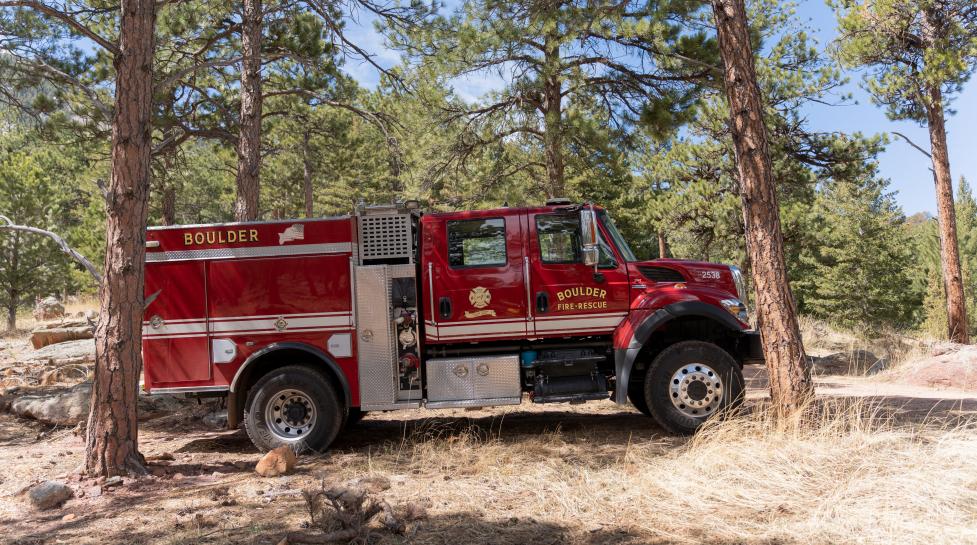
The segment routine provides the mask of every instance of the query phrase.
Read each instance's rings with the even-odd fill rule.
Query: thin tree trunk
[[[781,415],[789,414],[804,404],[813,391],[786,270],[781,226],[759,87],[757,81],[744,4],[743,0],[712,0],[721,55],[725,64],[724,81],[731,114],[731,127],[740,179],[747,249],[753,268],[758,322],[768,372],[773,404]]]
[[[106,202],[106,252],[103,281],[100,288],[100,316],[96,330],[96,360],[91,409],[87,429],[86,470],[89,474],[102,476],[145,473],[144,460],[138,450],[137,433],[137,393],[141,363],[141,329],[143,313],[145,240],[151,157],[151,126],[154,37],[156,3],[152,0],[121,0],[119,51],[114,63],[117,71],[114,115],[112,128],[111,175]]]
[[[310,134],[308,130],[303,131],[302,153],[303,165],[303,187],[305,214],[308,219],[314,217],[313,210],[314,206],[312,178],[312,169],[310,151]]]
[[[557,36],[547,36],[546,41],[545,66],[544,85],[544,151],[547,179],[546,193],[548,197],[566,197],[566,192],[564,176],[565,166],[563,151],[562,100],[562,82],[560,78],[560,50]]]
[[[16,317],[20,294],[18,287],[19,248],[20,244],[20,232],[13,232],[13,243],[11,249],[9,268],[12,273],[11,278],[11,285],[8,291],[8,302],[7,331],[14,331],[16,328]]]
[[[949,339],[954,342],[966,344],[969,340],[966,304],[959,251],[953,190],[947,147],[947,142],[941,89],[936,86],[928,88],[929,100],[927,110],[932,162],[937,201],[941,254],[941,265],[946,297]]]
[[[663,259],[667,257],[667,249],[666,238],[665,233],[663,229],[659,229],[657,233],[658,244],[659,254],[659,258]]]
[[[163,188],[162,197],[162,219],[163,225],[170,226],[176,224],[176,200],[175,189],[172,185],[168,184]]]
[[[262,61],[261,50],[263,17],[261,0],[243,0],[242,33],[242,54],[240,129],[238,143],[237,193],[235,205],[235,220],[240,221],[252,221],[258,218],[260,188],[262,97],[261,67]]]

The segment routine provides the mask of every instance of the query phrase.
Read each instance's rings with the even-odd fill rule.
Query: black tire
[[[717,414],[722,415],[741,404],[744,394],[744,381],[741,369],[736,362],[725,350],[714,344],[698,341],[683,341],[670,346],[664,350],[654,359],[647,372],[644,383],[644,397],[654,419],[667,431],[674,434],[692,434],[711,416]],[[695,383],[696,393],[690,383],[685,391],[673,392],[672,385],[679,389],[685,386],[685,379],[673,379],[674,374],[684,378],[683,370],[690,370],[689,380]],[[693,396],[689,399],[701,405],[696,407],[683,404],[679,394]],[[718,374],[719,382],[712,383],[714,375]],[[719,391],[714,394],[713,388],[717,386]],[[699,376],[701,380],[692,380]],[[700,393],[703,397],[697,399]]]
[[[289,445],[297,452],[308,450],[323,451],[331,444],[342,428],[345,411],[333,386],[325,376],[310,367],[293,365],[277,369],[264,376],[249,390],[245,406],[244,423],[247,434],[257,448],[264,452],[285,444]],[[293,396],[286,400],[290,405],[286,409],[296,407],[303,419],[313,408],[315,417],[309,424],[309,429],[300,435],[286,438],[276,433],[272,428],[285,426],[289,423],[277,418],[278,424],[267,421],[268,410],[282,409],[281,405],[271,405],[287,392],[299,392],[301,396]],[[294,401],[302,396],[306,398],[303,402]]]
[[[634,407],[640,412],[646,416],[651,416],[651,411],[645,399],[644,390],[644,384],[645,370],[641,370],[633,369],[629,382],[628,391],[628,398]]]
[[[350,407],[347,413],[345,422],[344,427],[354,426],[360,422],[366,414],[366,411],[362,411],[359,407]]]

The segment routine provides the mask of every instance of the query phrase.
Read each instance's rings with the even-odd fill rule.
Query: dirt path
[[[84,439],[69,429],[52,429],[0,414],[0,543],[276,543],[286,531],[299,529],[307,518],[300,490],[323,479],[336,483],[368,475],[381,475],[390,482],[384,496],[391,502],[423,505],[429,513],[423,531],[414,536],[377,536],[378,543],[580,543],[674,543],[633,529],[630,525],[608,524],[599,513],[565,514],[567,507],[540,503],[540,494],[552,494],[567,471],[626,471],[635,452],[644,457],[665,456],[688,440],[664,435],[650,420],[630,408],[596,401],[585,405],[522,406],[489,410],[369,414],[362,423],[343,433],[329,454],[302,457],[295,475],[262,480],[252,472],[259,455],[242,432],[219,431],[207,426],[198,417],[176,414],[141,424],[141,446],[154,475],[102,492],[95,482],[71,480],[83,457]],[[917,423],[924,419],[977,417],[977,393],[940,391],[849,377],[818,377],[819,395],[834,398],[864,397],[893,415],[896,423]],[[81,493],[59,510],[37,513],[28,509],[20,492],[36,481],[54,478],[65,479]],[[748,370],[749,400],[762,399],[764,379],[761,368]],[[517,487],[511,485],[537,473],[541,478]],[[574,485],[602,490],[606,483]]]

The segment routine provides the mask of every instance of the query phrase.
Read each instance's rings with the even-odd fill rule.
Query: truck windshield
[[[636,261],[637,259],[624,238],[618,230],[609,215],[603,210],[598,211],[598,218],[603,227],[611,237],[614,245],[617,247],[625,261]]]

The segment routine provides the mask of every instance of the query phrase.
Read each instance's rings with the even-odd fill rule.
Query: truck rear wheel
[[[644,397],[654,419],[667,431],[677,434],[691,434],[714,414],[722,414],[741,404],[744,393],[744,382],[741,370],[734,359],[724,350],[715,344],[698,341],[683,341],[668,347],[657,356],[649,367],[644,383]]]
[[[334,440],[343,426],[344,412],[335,389],[323,375],[310,368],[302,366],[287,366],[271,372],[260,379],[249,391],[245,408],[244,421],[248,436],[259,450],[265,451],[287,444],[298,452],[311,449],[318,451],[325,450]]]

